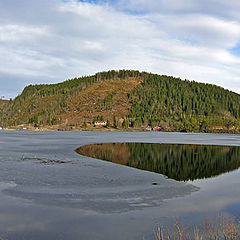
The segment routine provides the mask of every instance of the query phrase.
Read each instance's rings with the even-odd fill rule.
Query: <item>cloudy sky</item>
[[[71,0],[1,0],[0,5],[0,96],[7,98],[14,97],[22,91],[23,87],[29,84],[59,82],[73,77],[92,74],[99,71],[114,69],[134,69],[161,74],[165,74],[202,82],[213,83],[234,91],[240,93],[240,0],[234,0],[87,0],[83,1]]]

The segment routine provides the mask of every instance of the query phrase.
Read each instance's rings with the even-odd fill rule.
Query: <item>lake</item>
[[[79,147],[76,152],[81,155],[107,161],[114,163],[149,171],[162,174],[172,179],[179,181],[185,181],[202,179],[214,177],[224,173],[238,169],[240,165],[240,147],[234,146],[199,145],[189,144],[173,144],[151,143],[101,143],[99,144],[92,144]],[[153,183],[153,185],[157,185],[157,183]]]
[[[125,132],[8,132],[0,131],[0,237],[10,240],[75,239],[100,239],[104,240],[117,239],[154,239],[153,229],[159,224],[164,225],[171,225],[178,218],[190,225],[198,225],[206,219],[213,220],[220,213],[227,215],[239,215],[240,193],[239,183],[240,178],[238,150],[235,146],[240,146],[240,135],[216,134]],[[176,157],[188,149],[192,157],[181,166],[189,166],[184,173],[180,171],[182,167],[178,168],[177,172],[171,171],[174,166],[180,166],[175,160],[171,166],[165,162],[166,168],[162,168],[162,162],[157,163],[151,172],[146,164],[139,164],[133,161],[142,154],[135,149],[151,149],[151,152],[161,152],[167,157],[173,150],[173,143]],[[79,155],[75,150],[81,146],[102,143],[115,144],[120,151],[123,162],[125,155],[129,163],[122,165],[107,161],[98,160],[94,157]],[[202,167],[200,172],[193,176],[193,171],[190,163],[197,162]],[[216,168],[217,159],[221,159],[221,169]],[[205,158],[208,162],[207,166],[203,164]],[[228,157],[231,164],[226,163]]]

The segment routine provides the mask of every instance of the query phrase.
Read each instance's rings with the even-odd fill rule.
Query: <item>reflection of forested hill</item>
[[[61,83],[55,84],[51,84],[31,85],[26,87],[21,94],[11,101],[4,102],[8,104],[1,105],[0,120],[0,125],[6,126],[27,123],[38,126],[49,125],[80,126],[92,123],[93,119],[101,119],[108,120],[110,124],[120,128],[135,128],[147,126],[159,126],[164,130],[209,132],[210,131],[235,132],[239,131],[240,125],[239,121],[240,115],[240,95],[210,84],[197,83],[168,76],[164,76],[142,72],[125,70],[98,73],[92,76],[71,79]]]
[[[159,144],[140,143],[108,143],[104,144],[86,145],[76,150],[79,154],[96,158],[141,169],[163,174],[170,178],[182,181],[192,180],[212,177],[227,172],[237,169],[240,165],[240,148],[231,146],[220,146],[198,145]]]

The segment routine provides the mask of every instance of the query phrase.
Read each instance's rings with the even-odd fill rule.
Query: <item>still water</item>
[[[119,164],[140,169],[162,174],[178,181],[184,181],[201,179],[213,177],[239,168],[240,164],[240,148],[233,146],[215,146],[209,145],[171,144],[149,143],[106,143],[102,144],[95,144],[82,146],[75,151],[81,155],[82,155],[108,161]]]
[[[240,135],[216,134],[157,133],[105,132],[6,132],[0,131],[0,237],[10,240],[77,239],[123,240],[132,239],[154,239],[153,229],[157,224],[166,225],[174,223],[176,217],[188,224],[193,225],[202,223],[206,219],[212,220],[220,213],[227,215],[238,215],[240,207],[240,183],[239,158]],[[113,159],[106,159],[111,161],[100,161],[99,151],[95,151],[94,155],[83,156],[76,153],[75,149],[85,145],[92,146],[108,146],[112,155],[114,147],[112,143],[116,144],[119,157],[117,162],[125,165],[115,164]],[[139,157],[144,153],[150,159],[154,159],[155,163],[151,164]],[[161,158],[172,156],[172,163]],[[182,161],[178,162],[178,156],[183,156]],[[95,144],[109,143],[109,145],[97,145]]]

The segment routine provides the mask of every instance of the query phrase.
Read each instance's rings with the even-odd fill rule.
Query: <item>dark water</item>
[[[240,207],[240,169],[232,170],[238,167],[238,159],[234,157],[238,150],[232,146],[240,146],[240,135],[216,134],[156,133],[108,132],[6,132],[0,131],[0,237],[7,240],[50,240],[55,239],[62,240],[90,240],[94,239],[103,240],[135,240],[139,239],[154,240],[153,230],[158,224],[165,225],[173,224],[177,217],[187,224],[196,225],[203,223],[206,219],[213,220],[220,213],[227,215],[238,215]],[[114,142],[125,143],[135,142],[144,143],[212,145],[225,146],[219,150],[210,150],[222,156],[228,156],[232,163],[221,161],[222,171],[217,171],[214,166],[219,160],[209,157],[207,169],[212,167],[215,177],[184,182],[168,178],[161,174],[129,167],[105,161],[100,161],[93,157],[88,157],[77,154],[74,150],[85,145]],[[200,170],[207,173],[209,169]],[[192,175],[188,173],[190,180]]]
[[[82,155],[136,168],[166,175],[170,178],[180,181],[184,181],[202,179],[216,176],[239,168],[240,164],[240,148],[233,146],[214,146],[210,145],[170,144],[148,143],[106,143],[102,144],[95,144],[82,146],[75,151]]]

